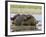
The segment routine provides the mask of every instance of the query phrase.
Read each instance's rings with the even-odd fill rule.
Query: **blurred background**
[[[10,11],[11,15],[10,13],[11,17],[12,17],[17,14],[26,14],[24,15],[28,14],[34,16],[36,20],[40,21],[39,22],[36,27],[37,27],[37,30],[36,31],[43,29],[41,28],[42,26],[42,6],[38,6],[28,5],[10,5]],[[12,29],[16,29],[18,29],[18,28],[18,27],[15,26],[14,27],[11,23],[11,28],[12,26],[11,32],[12,30]],[[27,27],[30,28],[30,25],[29,27],[27,26],[26,25],[26,29]],[[23,27],[20,27],[19,28],[20,28],[22,28]],[[24,28],[25,28],[24,26],[23,29]]]

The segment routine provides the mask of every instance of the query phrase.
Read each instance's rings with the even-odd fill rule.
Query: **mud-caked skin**
[[[15,16],[14,16],[13,20],[14,18],[13,23],[14,24],[17,26],[22,26],[20,25],[29,26],[37,26],[35,25],[39,22],[31,15],[27,15],[23,14],[22,15],[18,14]]]
[[[21,16],[17,16],[16,19],[13,20],[16,21],[16,26],[20,26],[23,21],[27,19],[26,15],[19,15]]]

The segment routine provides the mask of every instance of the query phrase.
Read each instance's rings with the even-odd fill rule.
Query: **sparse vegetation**
[[[17,13],[22,14],[41,14],[42,7],[40,6],[34,6],[28,5],[30,6],[26,5],[11,5],[10,8],[11,13],[19,14]]]

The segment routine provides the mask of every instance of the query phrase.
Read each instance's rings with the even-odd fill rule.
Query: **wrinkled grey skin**
[[[26,15],[27,17],[27,19],[21,23],[22,25],[29,26],[36,26],[36,23],[37,25],[39,21],[38,21],[31,15]]]
[[[38,25],[38,21],[31,15],[25,15],[23,14],[18,16],[14,19],[13,23],[17,26],[22,26],[20,25],[29,26],[36,26],[37,23]]]
[[[31,18],[26,21],[24,21],[23,20],[22,25],[29,26],[37,26],[35,25],[39,23],[38,22],[35,18]]]
[[[18,15],[14,21],[17,23],[14,23],[18,26],[20,26],[23,21],[26,20],[27,16],[26,18],[26,15],[20,15],[19,17]]]

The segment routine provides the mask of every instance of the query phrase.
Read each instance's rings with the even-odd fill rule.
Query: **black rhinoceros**
[[[31,15],[26,15],[24,14],[20,15],[16,14],[18,15],[14,16],[14,20],[13,23],[17,26],[22,26],[20,25],[29,26],[37,26],[35,25],[39,22]]]

